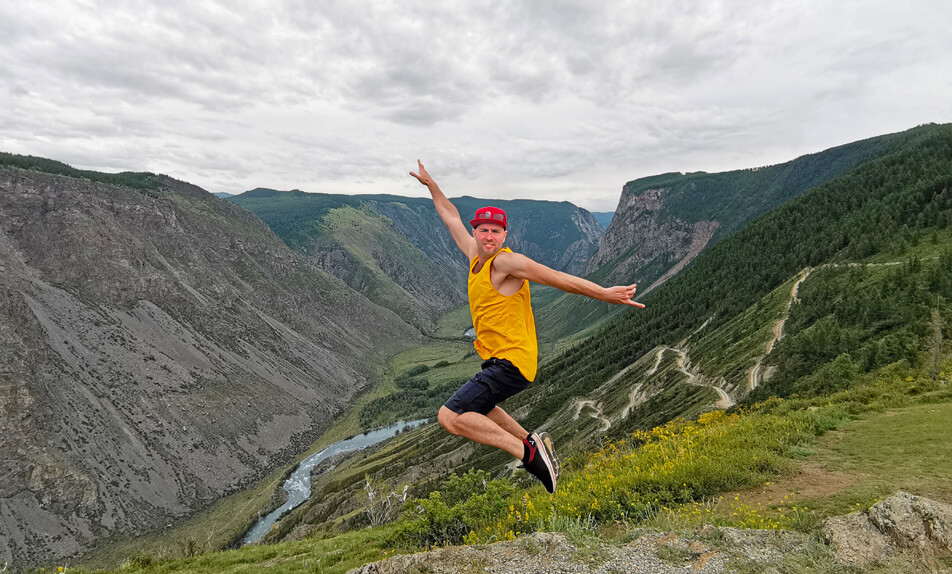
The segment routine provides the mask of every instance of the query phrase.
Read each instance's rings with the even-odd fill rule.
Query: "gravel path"
[[[683,574],[723,574],[732,561],[753,562],[762,564],[779,563],[785,554],[803,549],[807,539],[804,534],[769,530],[742,530],[707,526],[690,536],[647,531],[633,541],[623,545],[595,542],[580,547],[572,543],[562,533],[538,533],[510,541],[486,545],[450,547],[411,555],[396,556],[352,570],[347,574],[392,574],[414,572],[445,574],[501,573],[510,574],[618,574],[622,573]]]

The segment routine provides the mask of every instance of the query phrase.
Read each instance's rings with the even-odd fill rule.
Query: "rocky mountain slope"
[[[72,555],[114,535],[129,536],[159,528],[254,480],[302,451],[377,371],[387,354],[416,343],[418,331],[293,252],[253,215],[194,186],[162,176],[138,174],[103,177],[62,167],[60,175],[0,166],[0,562],[30,563]]]
[[[386,306],[426,332],[432,330],[436,318],[448,309],[465,304],[466,264],[428,199],[383,195],[349,196],[257,189],[229,199],[253,212],[270,225],[280,237],[316,265],[333,273],[355,289]],[[466,222],[479,207],[491,204],[505,209],[509,217],[508,246],[554,268],[577,274],[583,271],[597,248],[604,231],[592,214],[569,203],[526,200],[491,200],[464,197],[452,199]]]
[[[938,126],[932,125],[843,145],[777,165],[712,174],[703,172],[666,174],[639,179],[625,183],[616,213],[597,252],[588,263],[586,273],[596,273],[613,283],[637,280],[648,290],[675,268],[682,268],[706,246],[737,231],[749,221],[796,197],[861,165],[894,152],[935,132]]]

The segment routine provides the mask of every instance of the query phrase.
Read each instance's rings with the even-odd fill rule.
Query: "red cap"
[[[492,206],[488,206],[479,209],[476,211],[475,216],[470,222],[471,226],[475,229],[478,225],[486,223],[501,225],[505,230],[507,227],[507,219],[504,210]]]

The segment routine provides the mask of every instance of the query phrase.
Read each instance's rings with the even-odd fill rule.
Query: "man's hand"
[[[644,309],[645,305],[633,300],[637,284],[604,288],[586,279],[552,269],[521,254],[500,252],[493,261],[493,268],[507,277],[515,277],[559,289],[568,293],[580,294],[594,299],[614,304],[625,304]],[[500,285],[495,285],[498,290]]]
[[[428,173],[425,169],[422,163],[418,159],[419,174],[410,171],[410,175],[417,179],[420,183],[428,187],[435,183]]]
[[[637,288],[637,284],[633,284],[628,286],[617,286],[606,288],[606,296],[604,301],[615,304],[625,304],[640,308],[645,308],[644,304],[637,302],[633,300]]]
[[[456,207],[447,199],[436,183],[425,169],[422,162],[418,160],[419,173],[409,172],[411,176],[427,187],[432,197],[435,209],[441,220],[447,228],[458,247],[469,261],[477,255],[477,246],[474,238],[463,222]]]

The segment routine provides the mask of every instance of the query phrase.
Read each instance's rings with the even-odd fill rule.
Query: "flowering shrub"
[[[752,486],[766,481],[790,464],[790,452],[794,446],[814,440],[813,424],[798,418],[749,413],[742,415],[714,411],[701,415],[697,421],[677,420],[648,431],[640,431],[623,440],[612,442],[591,455],[580,470],[563,473],[556,494],[548,495],[539,486],[519,493],[509,481],[489,478],[483,471],[452,477],[428,498],[408,503],[400,530],[405,542],[425,546],[463,543],[487,543],[565,524],[606,524],[614,522],[638,523],[682,505],[708,499],[721,492]],[[747,508],[733,509],[734,523],[747,526],[772,527],[767,518],[761,518]]]

